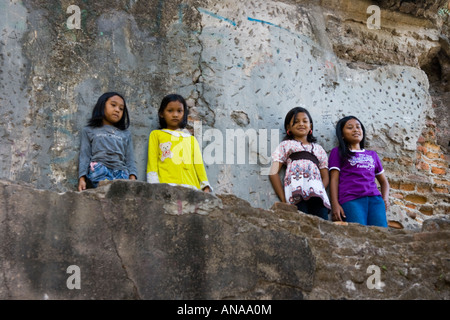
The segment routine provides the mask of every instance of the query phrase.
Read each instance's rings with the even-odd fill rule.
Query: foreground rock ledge
[[[448,217],[426,220],[420,232],[360,226],[356,224],[339,225],[300,213],[285,206],[276,206],[271,210],[258,209],[250,206],[247,202],[232,195],[216,196],[193,190],[161,184],[153,185],[136,181],[113,181],[93,191],[59,193],[1,181],[0,214],[0,299],[450,299],[450,221]]]

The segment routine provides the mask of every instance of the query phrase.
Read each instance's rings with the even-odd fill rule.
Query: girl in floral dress
[[[328,221],[328,213],[331,208],[330,202],[326,190],[329,182],[328,163],[328,158],[326,152],[320,145],[316,143],[316,139],[313,135],[313,121],[308,111],[305,108],[297,107],[290,110],[287,114],[285,120],[285,124],[286,136],[273,153],[272,156],[272,164],[269,176],[270,180],[275,192],[282,202],[292,203],[296,205],[299,211],[318,216]],[[284,188],[281,181],[279,173],[283,166],[286,166],[284,181]]]

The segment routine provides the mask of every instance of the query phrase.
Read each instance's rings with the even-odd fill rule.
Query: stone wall
[[[363,226],[356,224],[341,225],[298,212],[295,207],[280,203],[268,210],[251,207],[248,202],[233,195],[216,196],[187,188],[133,181],[118,180],[89,191],[59,193],[5,181],[0,182],[0,299],[52,299],[146,299],[189,300],[193,299],[238,300],[282,299],[286,300],[371,299],[401,299],[450,300],[450,219],[446,218],[430,218],[424,222],[421,230],[415,231]]]
[[[434,215],[449,214],[449,131],[449,15],[443,11],[448,1],[298,1],[164,0],[142,1],[85,1],[11,0],[0,3],[0,126],[0,178],[30,183],[38,188],[65,192],[76,188],[80,130],[85,124],[98,97],[105,91],[120,91],[126,98],[129,109],[140,181],[144,180],[148,136],[157,126],[157,109],[163,96],[171,92],[178,92],[187,98],[190,108],[190,126],[202,145],[208,175],[218,194],[234,194],[248,201],[255,207],[270,208],[277,199],[266,176],[271,152],[284,134],[283,122],[286,112],[294,106],[305,105],[313,116],[315,133],[326,152],[335,146],[334,125],[340,117],[351,114],[361,119],[367,128],[369,147],[380,154],[392,187],[390,219],[399,221],[407,228],[420,228],[422,221]],[[74,11],[66,11],[71,4],[80,7],[80,28],[69,28],[67,21]],[[379,29],[369,25],[373,13],[367,10],[371,4],[380,8]]]

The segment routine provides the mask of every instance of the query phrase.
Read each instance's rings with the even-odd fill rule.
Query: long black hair
[[[169,94],[164,97],[161,102],[160,107],[158,111],[159,119],[160,129],[164,129],[167,128],[167,124],[165,120],[161,115],[162,115],[165,109],[170,102],[178,101],[179,102],[183,105],[184,113],[183,118],[179,125],[180,128],[182,129],[186,127],[188,122],[188,109],[187,104],[185,100],[181,95],[175,94]]]
[[[128,112],[126,104],[124,97],[120,94],[116,92],[108,92],[103,94],[99,97],[95,106],[93,110],[91,118],[88,121],[88,126],[99,127],[103,126],[103,120],[105,115],[104,111],[106,103],[108,99],[114,96],[119,96],[124,102],[124,109],[122,118],[118,122],[113,124],[116,127],[122,130],[129,128],[130,122]]]
[[[286,131],[286,135],[283,140],[291,140],[295,139],[293,135],[288,134],[288,129],[287,129],[290,124],[291,120],[294,119],[293,123],[295,123],[297,114],[300,113],[304,113],[308,116],[311,126],[311,133],[308,133],[307,137],[307,141],[310,142],[316,142],[317,140],[314,136],[312,132],[313,130],[313,121],[311,116],[307,109],[306,109],[302,107],[295,107],[288,112],[285,118],[284,125],[284,127]]]
[[[363,138],[359,143],[361,150],[364,149],[365,145],[365,141],[366,133],[365,128],[361,121],[357,118],[354,116],[347,116],[339,120],[336,126],[336,135],[338,140],[339,146],[339,153],[341,157],[345,158],[349,158],[354,154],[350,149],[343,137],[343,133],[342,132],[345,125],[349,120],[353,119],[357,120],[360,124],[363,132]]]

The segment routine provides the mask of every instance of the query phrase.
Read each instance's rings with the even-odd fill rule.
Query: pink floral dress
[[[320,169],[328,168],[328,158],[326,152],[319,144],[313,143],[308,145],[304,145],[300,142],[296,140],[283,140],[278,146],[272,154],[272,161],[276,162],[280,162],[286,165],[286,170],[284,180],[284,188],[286,200],[292,204],[296,204],[303,200],[306,201],[312,197],[320,197],[323,201],[324,206],[331,209],[330,202],[321,178]],[[288,157],[293,153],[302,151],[307,151],[315,155],[319,161],[319,166],[310,160],[305,159],[293,160]]]

